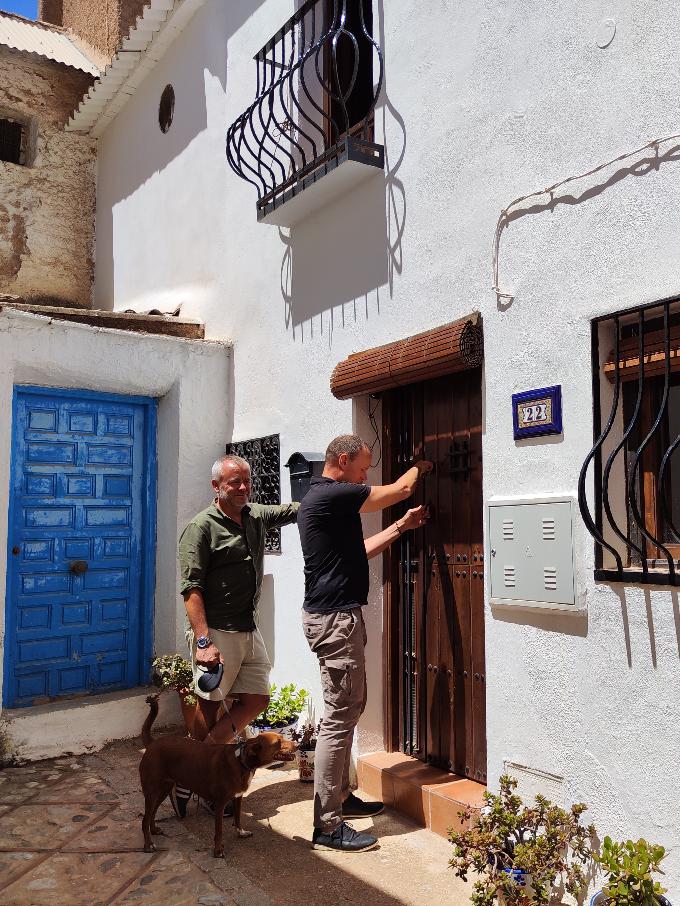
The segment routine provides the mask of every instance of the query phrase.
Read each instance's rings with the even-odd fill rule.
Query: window
[[[258,438],[226,445],[225,453],[240,456],[249,463],[251,471],[251,502],[277,505],[281,503],[280,479],[280,440],[278,434]],[[268,530],[265,540],[265,551],[269,553],[281,553],[281,529]]]
[[[347,5],[343,30],[338,30],[336,42],[331,41],[325,44],[325,63],[327,113],[331,114],[327,123],[329,144],[333,144],[349,132],[350,135],[359,134],[364,126],[365,119],[369,116],[367,140],[373,140],[373,126],[372,113],[374,105],[373,88],[373,58],[371,38],[373,21],[371,0],[361,0]],[[326,0],[326,21],[333,24],[334,0]],[[335,13],[337,19],[342,11],[338,9]],[[343,108],[341,96],[345,99]]]
[[[10,118],[0,118],[0,160],[15,164],[25,164],[25,129],[22,123]]]
[[[584,520],[596,543],[596,578],[617,581],[626,580],[663,584],[680,584],[680,376],[680,300],[672,299],[598,319],[592,324],[592,345],[595,443],[582,468],[579,483],[579,503]],[[594,483],[594,504],[592,510],[587,498],[586,481],[592,464]]]

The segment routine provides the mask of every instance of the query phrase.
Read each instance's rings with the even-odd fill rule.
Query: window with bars
[[[26,129],[24,124],[11,118],[5,117],[0,119],[0,160],[15,164],[24,164],[26,155]]]
[[[280,438],[278,434],[227,444],[224,453],[242,457],[249,463],[251,471],[251,502],[277,505],[281,503],[280,474]],[[281,553],[281,529],[268,530],[265,540],[265,550],[269,553]]]
[[[680,299],[674,298],[596,319],[592,325],[592,351],[594,418],[594,444],[582,467],[579,483],[579,503],[584,521],[595,541],[595,579],[680,585],[680,455],[676,455],[680,444]],[[586,489],[591,472],[595,482],[592,507]]]

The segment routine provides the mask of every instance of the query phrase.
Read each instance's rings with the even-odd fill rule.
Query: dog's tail
[[[146,698],[146,702],[150,705],[149,713],[142,727],[141,735],[145,747],[148,747],[152,741],[151,728],[158,714],[159,709],[158,700],[158,694],[154,695],[151,695]]]

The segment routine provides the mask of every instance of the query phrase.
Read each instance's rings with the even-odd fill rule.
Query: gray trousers
[[[303,611],[303,629],[311,650],[319,659],[324,703],[324,712],[316,748],[314,775],[314,826],[330,833],[342,822],[342,804],[350,793],[349,778],[351,751],[355,728],[366,704],[365,650],[366,633],[361,606],[349,610],[326,614],[311,614]]]

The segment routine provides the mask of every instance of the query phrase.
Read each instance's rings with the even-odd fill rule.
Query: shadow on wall
[[[190,146],[193,140],[208,128],[207,93],[210,89],[210,82],[219,83],[221,92],[226,94],[228,51],[228,42],[265,0],[240,0],[223,4],[208,4],[197,12],[184,31],[181,40],[184,46],[180,59],[183,63],[173,68],[167,65],[167,58],[157,63],[154,72],[139,87],[131,106],[123,109],[116,119],[104,153],[100,152],[101,165],[115,181],[111,182],[106,207],[99,207],[97,229],[98,257],[105,261],[114,261],[114,213],[117,205],[132,196],[155,175],[161,173]],[[175,96],[172,124],[166,133],[161,132],[159,121],[159,106],[162,92],[166,84],[172,84]],[[98,273],[98,279],[110,284],[99,294],[112,301],[114,297],[114,267],[109,274]],[[173,58],[173,46],[168,50],[168,57]],[[133,107],[135,112],[134,119],[128,117]]]
[[[376,120],[382,117],[382,131],[385,138],[385,175],[370,177],[352,192],[292,229],[290,235],[278,230],[285,249],[281,266],[281,290],[284,302],[286,327],[292,329],[294,339],[314,338],[315,332],[327,334],[330,347],[335,323],[334,309],[340,308],[340,326],[344,327],[346,318],[356,321],[361,316],[368,319],[372,303],[380,313],[379,288],[387,283],[392,297],[395,275],[401,274],[403,266],[402,240],[406,218],[406,198],[403,184],[397,176],[405,155],[406,131],[404,120],[389,100],[384,21],[384,0],[379,0],[379,43],[386,62],[383,88],[376,110]],[[391,144],[387,141],[389,119],[396,122],[400,136]],[[375,291],[375,302],[368,296]],[[317,328],[314,320],[319,315]]]

